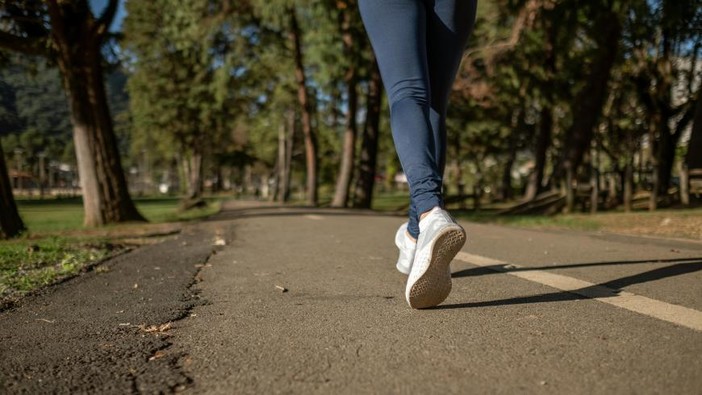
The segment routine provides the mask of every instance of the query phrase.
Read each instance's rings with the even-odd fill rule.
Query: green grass
[[[452,205],[449,208],[452,214],[458,218],[469,221],[527,228],[550,229],[599,230],[600,226],[597,221],[576,215],[539,216],[535,215],[505,216],[496,214],[500,210],[505,208],[510,204],[501,203],[497,204],[485,204],[480,211],[462,210]],[[405,211],[409,202],[408,191],[384,193],[375,196],[373,202],[373,209],[386,212],[391,211]],[[467,200],[466,205],[471,206],[473,201]]]
[[[84,238],[46,237],[38,240],[22,239],[3,241],[0,245],[0,306],[34,289],[51,284],[62,279],[75,275],[87,266],[103,259],[123,248],[118,245],[114,245],[104,239],[90,238]]]
[[[69,199],[32,200],[18,200],[17,202],[20,214],[26,226],[31,233],[37,233],[56,232],[81,229],[84,217],[81,198],[71,198]],[[208,206],[182,212],[178,210],[179,199],[175,198],[140,198],[134,200],[139,211],[146,217],[149,222],[158,223],[184,221],[192,220],[211,215],[217,212],[220,207],[220,201],[216,199],[208,199]]]
[[[32,200],[18,200],[19,211],[28,229],[28,233],[17,239],[0,241],[0,308],[30,291],[56,282],[81,272],[89,266],[126,248],[120,241],[109,240],[105,237],[81,236],[80,232],[83,227],[83,213],[82,202],[78,197],[70,199]],[[140,198],[135,200],[138,210],[152,223],[159,223],[196,220],[216,213],[220,209],[221,199],[207,199],[207,206],[182,212],[178,208],[179,202],[178,198]],[[106,228],[116,230],[130,225],[112,225]]]
[[[600,230],[600,224],[594,220],[580,216],[564,215],[547,216],[529,215],[501,216],[492,212],[472,213],[471,212],[453,212],[458,218],[474,222],[483,223],[488,223],[526,228],[541,229],[566,229],[590,231]]]
[[[451,213],[460,219],[473,222],[537,229],[589,231],[600,231],[623,234],[686,238],[696,240],[702,239],[702,208],[674,209],[661,209],[653,212],[645,211],[638,211],[627,213],[620,211],[603,211],[595,214],[583,213],[548,215],[498,215],[500,211],[509,207],[511,203],[503,203],[483,204],[480,211],[458,209],[456,204],[448,207]],[[379,211],[406,211],[408,201],[407,192],[376,194],[373,203],[373,208]],[[473,202],[469,200],[465,203],[471,208]]]
[[[409,204],[409,196],[408,192],[393,192],[391,193],[376,194],[373,199],[372,204],[372,208],[375,210],[387,212],[387,211],[391,211],[406,210]]]

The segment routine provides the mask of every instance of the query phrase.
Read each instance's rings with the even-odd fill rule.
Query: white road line
[[[481,256],[463,252],[459,252],[455,259],[478,266],[486,267],[534,282],[564,291],[591,298],[598,301],[651,317],[669,322],[695,330],[702,331],[702,312],[689,308],[664,302],[623,291],[619,291],[575,278],[539,270],[510,271],[510,269],[521,268],[528,269],[528,267],[515,265]]]
[[[314,220],[322,220],[323,218],[322,216],[314,214],[308,214],[303,217]]]

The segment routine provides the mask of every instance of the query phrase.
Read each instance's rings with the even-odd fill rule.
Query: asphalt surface
[[[395,270],[394,231],[404,219],[363,212],[262,207],[249,209],[235,207],[171,240],[132,252],[107,263],[109,270],[87,274],[24,301],[20,307],[0,314],[0,384],[6,393],[135,393],[178,392],[215,394],[256,393],[653,393],[700,394],[702,386],[702,330],[696,329],[702,309],[702,243],[588,233],[535,231],[464,223],[469,240],[460,259],[453,261],[453,292],[438,309],[411,310],[404,299],[405,276]],[[611,290],[588,297],[544,284],[553,275]],[[631,307],[608,304],[620,292],[645,297]],[[666,320],[666,307],[687,307],[678,324]],[[500,264],[477,265],[484,257]]]
[[[24,299],[19,307],[0,313],[0,393],[112,393],[116,394],[168,392],[191,386],[192,380],[177,367],[181,356],[168,351],[171,345],[170,329],[161,326],[188,316],[192,308],[202,302],[193,288],[199,272],[213,252],[214,228],[192,227],[180,235],[162,243],[141,248],[108,261],[85,274]]]

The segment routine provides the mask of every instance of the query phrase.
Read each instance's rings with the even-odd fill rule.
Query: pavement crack
[[[209,254],[193,265],[198,269],[193,274],[186,286],[180,301],[183,305],[170,320],[165,323],[150,326],[149,328],[156,328],[152,332],[163,339],[163,346],[153,350],[147,361],[152,363],[162,359],[167,361],[167,367],[173,373],[179,377],[174,383],[172,381],[168,386],[171,392],[181,392],[194,385],[194,380],[186,371],[191,357],[184,351],[172,352],[175,344],[171,339],[172,334],[163,332],[172,330],[177,331],[177,323],[192,316],[194,308],[207,304],[200,296],[200,290],[195,287],[203,281],[201,275],[203,270],[212,266],[207,262],[217,253],[217,249],[212,249]]]

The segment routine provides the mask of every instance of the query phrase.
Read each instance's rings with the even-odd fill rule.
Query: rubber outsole
[[[432,246],[432,251],[429,265],[424,273],[415,282],[408,291],[407,298],[410,307],[417,309],[422,309],[436,306],[444,301],[451,292],[452,286],[450,267],[450,263],[466,242],[466,236],[465,232],[461,227],[449,229],[440,235],[439,235]]]

